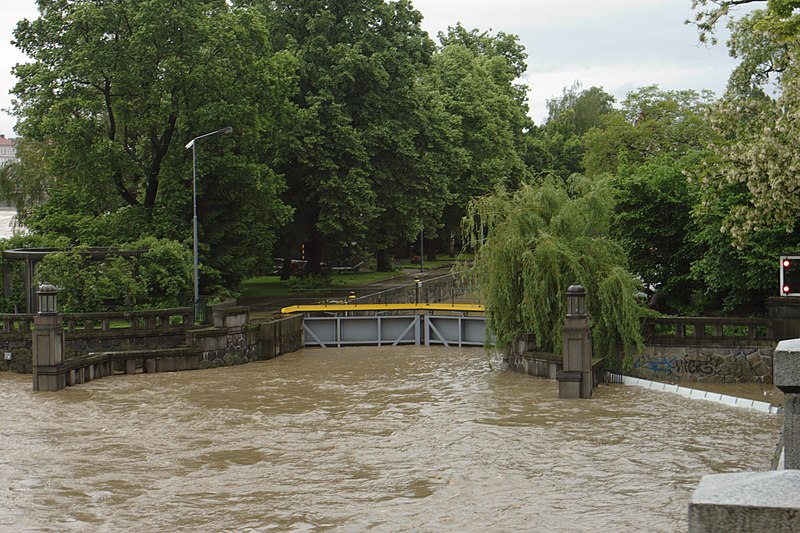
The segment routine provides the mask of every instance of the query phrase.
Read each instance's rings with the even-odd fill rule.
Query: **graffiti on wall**
[[[715,357],[708,361],[704,361],[683,359],[673,355],[659,356],[647,358],[641,358],[636,361],[634,365],[634,369],[644,370],[653,374],[673,374],[677,375],[690,374],[697,374],[710,375],[717,374],[725,363],[723,359]]]

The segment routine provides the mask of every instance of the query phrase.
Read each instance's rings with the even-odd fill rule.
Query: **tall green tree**
[[[697,241],[698,226],[692,212],[697,200],[697,186],[686,177],[702,163],[705,152],[694,151],[682,156],[662,154],[635,165],[624,165],[611,179],[618,193],[611,233],[625,249],[628,255],[631,269],[643,282],[645,292],[651,296],[650,306],[660,311],[694,313],[701,309],[705,301],[697,302],[697,293],[703,289],[703,283],[693,275],[693,263],[703,256],[704,249]]]
[[[795,61],[800,49],[800,39],[784,35],[786,28],[772,10],[755,12],[734,23],[731,50],[742,61],[731,77],[728,91],[713,111],[711,123],[721,139],[714,146],[716,158],[714,167],[708,166],[703,182],[707,205],[727,191],[735,191],[740,201],[735,205],[729,205],[731,213],[723,224],[723,229],[731,233],[735,241],[742,242],[754,231],[778,226],[791,234],[800,220],[796,212],[800,206],[796,192],[800,185],[796,147],[800,137],[797,119],[800,108],[800,71]]]
[[[715,27],[726,18],[732,31],[729,47],[731,55],[741,61],[730,77],[726,93],[710,110],[708,120],[716,136],[704,165],[692,174],[700,186],[700,200],[695,209],[698,231],[694,238],[706,252],[693,265],[693,274],[706,284],[705,298],[727,311],[751,314],[763,312],[768,296],[778,294],[777,260],[779,255],[796,250],[800,243],[800,219],[796,216],[798,186],[796,148],[799,139],[796,124],[800,100],[800,85],[797,66],[799,20],[796,11],[800,4],[792,0],[776,0],[767,2],[724,2],[698,1],[693,3],[698,10],[696,22],[702,39],[712,35]],[[736,18],[735,6],[750,3],[763,8]]]
[[[526,162],[536,174],[555,174],[565,181],[573,174],[583,172],[584,142],[583,138],[587,131],[604,125],[608,115],[619,114],[613,106],[614,98],[599,87],[584,89],[578,81],[570,87],[564,89],[561,96],[547,100],[548,117],[543,125],[529,130],[527,136],[528,146],[526,152]]]
[[[23,212],[25,224],[35,231],[67,236],[76,244],[95,245],[127,243],[148,235],[191,243],[192,191],[190,154],[183,147],[190,138],[226,125],[235,125],[233,136],[201,144],[198,172],[204,292],[215,287],[235,290],[241,277],[253,271],[257,263],[268,261],[275,227],[283,223],[288,213],[276,196],[281,190],[280,177],[264,164],[273,140],[282,140],[282,124],[293,122],[287,95],[295,90],[290,57],[273,53],[266,39],[265,18],[254,12],[231,7],[225,0],[205,0],[194,2],[66,0],[40,0],[40,18],[18,23],[14,42],[32,61],[14,68],[19,81],[14,89],[19,134],[39,148],[43,171],[52,181],[46,202],[37,209]],[[23,166],[31,166],[23,151]]]
[[[285,0],[273,2],[257,2],[270,19],[270,35],[276,48],[289,50],[298,60],[299,91],[292,99],[299,112],[293,140],[280,153],[279,169],[287,176],[287,201],[297,212],[292,226],[284,233],[282,253],[297,256],[302,242],[310,269],[317,270],[323,259],[335,260],[349,248],[380,250],[419,231],[424,217],[433,217],[438,208],[436,200],[447,189],[439,183],[438,169],[423,160],[432,124],[425,116],[429,107],[428,92],[418,85],[433,51],[433,43],[420,26],[421,16],[408,1],[386,2],[379,0],[338,0],[333,2]]]
[[[710,91],[697,92],[692,90],[669,91],[661,89],[657,86],[648,86],[630,92],[621,104],[620,112],[605,114],[600,125],[587,131],[583,139],[584,148],[583,165],[588,175],[598,175],[605,172],[614,173],[623,165],[642,163],[650,158],[665,155],[680,157],[691,151],[704,149],[711,137],[711,131],[704,113],[715,99]]]
[[[528,173],[524,158],[526,144],[525,131],[533,126],[528,116],[527,93],[516,81],[526,69],[525,60],[526,56],[516,36],[501,33],[494,35],[474,29],[469,31],[458,25],[439,35],[440,44],[427,75],[430,84],[443,96],[444,108],[455,120],[447,153],[448,199],[442,220],[446,235],[457,235],[460,222],[471,199],[488,193],[500,186],[514,188],[527,179]]]
[[[643,280],[645,290],[652,296],[651,305],[662,311],[694,311],[698,292],[703,284],[692,275],[692,263],[704,253],[694,238],[696,233],[695,220],[690,216],[698,200],[696,183],[688,178],[702,163],[707,154],[706,147],[715,138],[705,115],[712,99],[710,94],[691,91],[666,91],[651,85],[629,93],[619,111],[604,115],[600,126],[591,129],[583,137],[585,151],[583,159],[587,175],[594,176],[609,174],[617,190],[617,201],[612,234],[622,243],[629,255],[631,269]]]

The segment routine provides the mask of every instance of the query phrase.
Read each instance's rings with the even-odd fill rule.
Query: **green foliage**
[[[80,253],[81,249],[72,249],[48,254],[40,263],[36,276],[36,283],[49,282],[59,287],[59,308],[65,312],[87,312],[107,309],[107,301],[132,303],[142,299],[142,288],[135,280],[133,263],[126,258],[110,256],[104,261],[93,261]]]
[[[255,2],[267,16],[274,47],[290,51],[297,60],[298,94],[291,96],[298,109],[298,119],[290,130],[294,139],[282,148],[277,167],[286,177],[288,189],[285,197],[296,213],[293,225],[284,233],[283,256],[292,257],[304,242],[309,269],[317,272],[323,257],[334,257],[347,246],[377,250],[418,233],[424,219],[438,216],[446,189],[439,176],[444,165],[426,155],[426,147],[440,145],[437,121],[428,116],[429,111],[442,115],[437,96],[419,83],[435,46],[420,26],[421,15],[406,1],[388,3],[381,0],[331,3],[319,1],[284,0],[277,2]]]
[[[577,82],[570,87],[564,89],[561,97],[547,100],[548,117],[544,125],[529,129],[527,136],[526,161],[537,175],[552,174],[566,181],[573,174],[583,172],[584,137],[586,132],[603,124],[607,116],[617,113],[612,106],[614,98],[600,88],[594,86],[583,91],[580,83]]]
[[[448,231],[456,232],[470,199],[487,193],[501,185],[512,188],[527,176],[528,172],[522,155],[525,151],[524,130],[532,126],[527,114],[527,103],[524,91],[513,84],[525,66],[525,56],[516,36],[499,33],[495,36],[473,30],[468,31],[459,25],[438,36],[442,44],[434,56],[426,78],[428,84],[441,95],[445,112],[451,119],[450,129],[443,145],[447,194],[443,197],[446,201],[442,223]],[[426,236],[434,235],[426,224]]]
[[[150,237],[135,243],[134,248],[147,250],[136,262],[136,277],[144,293],[142,303],[164,308],[175,307],[188,300],[191,291],[193,280],[192,257],[187,247],[178,242],[166,240],[160,240]]]
[[[788,233],[784,224],[763,224],[759,227],[744,232],[732,229],[736,213],[751,201],[752,194],[745,183],[723,182],[716,173],[726,165],[718,163],[715,154],[707,156],[705,164],[694,173],[700,184],[701,201],[695,208],[696,231],[693,235],[693,240],[705,253],[692,264],[692,275],[704,284],[703,307],[707,309],[718,309],[743,315],[762,314],[768,297],[778,295],[778,256],[788,253],[794,253],[800,249],[800,232],[796,226]]]
[[[0,267],[8,274],[11,286],[11,295],[7,296],[4,294],[0,295],[0,312],[5,313],[25,312],[25,298],[24,275],[25,265],[23,261],[11,260],[0,254]],[[54,241],[40,235],[24,234],[17,234],[5,239],[0,239],[0,250],[7,250],[25,248],[46,248],[66,244],[62,242]]]
[[[665,154],[659,155],[639,165],[627,165],[611,180],[618,191],[612,233],[626,250],[630,261],[630,268],[641,278],[649,292],[658,292],[659,310],[686,311],[690,309],[695,291],[699,289],[698,283],[691,273],[692,263],[702,256],[703,250],[695,241],[697,227],[692,216],[692,211],[697,201],[696,187],[691,186],[686,175],[700,165],[705,153],[693,152],[681,157]]]
[[[538,349],[560,352],[566,289],[577,282],[587,289],[587,310],[592,319],[596,353],[617,364],[619,345],[628,356],[641,347],[640,318],[642,311],[636,299],[640,284],[625,270],[625,251],[608,236],[613,204],[613,191],[606,183],[577,180],[572,187],[572,197],[565,185],[554,180],[547,180],[538,185],[523,184],[518,191],[511,193],[503,190],[473,201],[465,221],[465,236],[476,250],[472,272],[486,304],[487,324],[497,339],[498,346],[507,346],[523,332],[534,332]]]
[[[94,260],[88,257],[83,247],[64,247],[60,250],[47,255],[40,264],[36,276],[36,283],[47,282],[59,286],[59,306],[65,312],[85,312],[102,311],[110,309],[161,308],[177,307],[185,303],[190,297],[192,285],[192,257],[186,247],[177,242],[148,238],[131,245],[128,249],[147,251],[137,257],[125,257],[111,253],[105,260]],[[14,294],[24,294],[24,287],[15,286]],[[22,262],[13,260],[11,264],[21,268]],[[21,276],[15,276],[15,283],[21,283]]]
[[[694,240],[707,251],[692,267],[694,275],[706,283],[705,298],[725,310],[743,314],[762,313],[767,297],[777,294],[777,259],[779,255],[795,252],[800,245],[800,217],[796,216],[800,204],[797,197],[799,160],[796,147],[800,139],[797,116],[800,105],[800,74],[794,60],[798,51],[796,1],[770,1],[764,10],[758,10],[732,22],[731,54],[741,61],[731,76],[726,94],[709,112],[709,123],[716,137],[704,165],[693,173],[699,184],[700,199],[694,213],[699,227]]]
[[[603,116],[601,126],[590,129],[584,137],[585,153],[583,157],[583,164],[588,175],[597,176],[603,173],[615,173],[626,164],[637,164],[662,155],[681,157],[691,151],[704,149],[713,135],[704,114],[713,100],[713,95],[706,91],[699,93],[691,90],[677,91],[662,90],[656,86],[648,86],[629,93],[622,105],[619,113],[610,113]]]
[[[16,151],[19,161],[7,162],[0,166],[0,197],[8,202],[17,209],[17,218],[24,223],[27,216],[34,207],[45,200],[52,183],[52,179],[47,172],[43,155],[44,150],[42,146],[30,140],[20,138],[16,139]]]
[[[223,0],[171,3],[158,0],[122,0],[114,2],[83,0],[75,2],[42,1],[38,20],[19,22],[14,42],[32,61],[14,68],[19,81],[14,90],[18,130],[24,138],[20,164],[8,169],[14,179],[0,182],[18,182],[11,196],[20,209],[20,220],[32,231],[43,235],[64,236],[75,246],[119,246],[146,237],[189,243],[191,238],[192,201],[191,154],[183,146],[189,138],[235,123],[234,135],[201,141],[198,147],[198,198],[202,239],[203,291],[236,290],[240,280],[270,258],[276,229],[285,223],[291,211],[281,203],[282,179],[269,165],[297,117],[289,98],[296,90],[295,63],[290,53],[273,53],[269,45],[266,18],[253,9],[236,9]]]
[[[549,131],[560,133],[565,136],[581,136],[592,128],[600,126],[604,116],[613,112],[614,97],[599,87],[593,87],[583,90],[580,82],[575,82],[572,86],[563,90],[561,97],[547,100],[548,115],[546,124]]]

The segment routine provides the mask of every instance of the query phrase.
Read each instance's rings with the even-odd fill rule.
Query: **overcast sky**
[[[712,47],[698,44],[696,31],[682,22],[693,15],[687,0],[413,0],[414,6],[426,17],[422,25],[432,36],[459,21],[466,27],[517,34],[528,52],[528,71],[524,79],[530,88],[531,115],[538,124],[546,116],[545,107],[547,99],[560,95],[564,87],[578,80],[586,87],[600,86],[620,100],[631,90],[656,83],[664,89],[711,89],[720,95],[734,64],[723,44]],[[5,112],[11,105],[10,90],[16,81],[9,71],[13,65],[26,59],[10,43],[16,22],[23,18],[37,18],[36,0],[4,0],[4,15],[0,21],[0,106]],[[13,136],[14,119],[3,111],[0,115],[0,135]]]

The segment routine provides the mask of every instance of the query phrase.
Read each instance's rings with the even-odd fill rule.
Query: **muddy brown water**
[[[685,531],[688,500],[703,474],[766,469],[783,421],[780,417],[621,385],[601,386],[592,400],[557,400],[557,383],[506,371],[480,349],[389,347],[305,350],[270,361],[214,370],[105,378],[56,393],[31,393],[30,376],[0,374],[0,531],[432,531]]]

